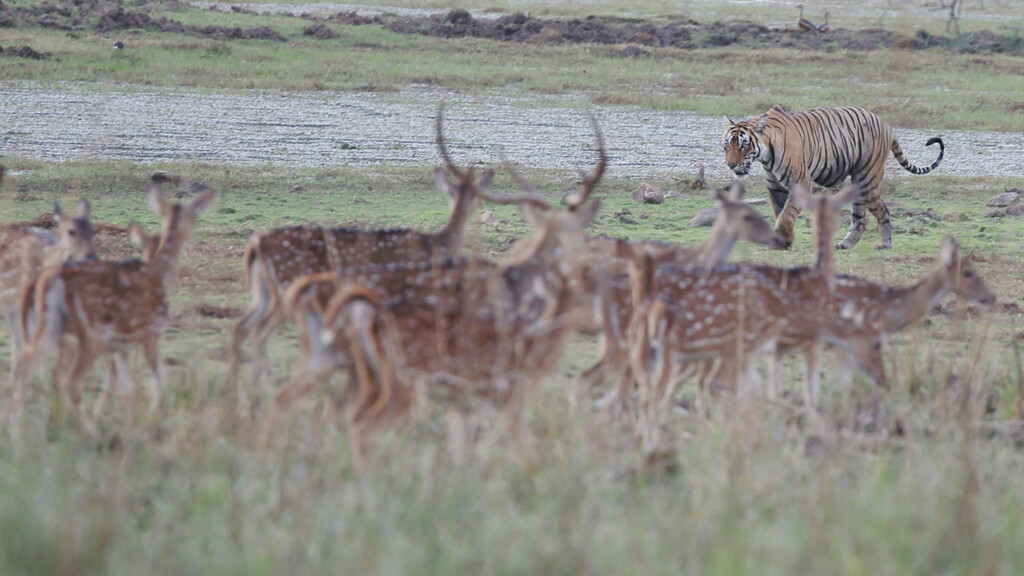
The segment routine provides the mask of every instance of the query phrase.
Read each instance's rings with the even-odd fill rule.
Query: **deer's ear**
[[[55,201],[53,211],[53,220],[55,224],[59,226],[62,220],[66,219],[66,216],[59,202]]]
[[[483,193],[488,192],[493,182],[495,172],[490,169],[484,171],[476,181],[475,186],[478,192]]]
[[[959,260],[960,249],[958,244],[952,237],[947,235],[944,239],[940,251],[940,256],[941,260],[946,267],[953,267]]]
[[[851,183],[831,198],[830,202],[835,205],[844,206],[852,203],[861,195],[864,189],[863,185],[859,183]]]
[[[578,208],[573,212],[578,215],[581,226],[587,226],[596,216],[600,207],[600,200],[593,199]]]
[[[132,244],[139,248],[145,248],[146,232],[138,222],[132,220],[128,227],[128,236]]]
[[[452,182],[446,169],[438,167],[439,168],[435,168],[434,177],[435,186],[449,197],[453,198],[457,192],[457,186]]]
[[[726,196],[722,190],[718,188],[715,188],[712,197],[717,205],[722,206],[727,200]]]
[[[158,185],[151,185],[147,192],[147,200],[151,210],[160,214],[165,213],[169,206],[162,190]]]
[[[209,187],[205,187],[189,204],[190,210],[193,214],[199,214],[205,212],[212,204],[215,194],[215,190]]]
[[[90,205],[86,199],[82,198],[78,202],[76,206],[76,217],[81,218],[88,219],[90,215]]]
[[[520,211],[525,222],[533,229],[539,229],[546,220],[549,209],[528,202],[520,203]]]

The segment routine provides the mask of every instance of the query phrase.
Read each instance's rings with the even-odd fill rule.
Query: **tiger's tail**
[[[930,146],[937,143],[940,148],[937,159],[928,167],[918,167],[909,162],[905,157],[897,140],[893,139],[891,146],[892,153],[897,162],[905,169],[911,173],[920,175],[929,173],[938,167],[944,155],[944,144],[941,138],[937,137],[933,137],[926,142],[926,146]]]

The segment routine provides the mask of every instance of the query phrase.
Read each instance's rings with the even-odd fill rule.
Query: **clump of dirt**
[[[946,48],[969,53],[1003,53],[1024,52],[1024,45],[1019,38],[987,31],[974,32],[955,38],[932,35],[922,31],[911,37],[880,29],[850,30],[834,29],[827,33],[810,33],[797,29],[776,29],[753,23],[702,23],[689,19],[676,19],[663,24],[636,19],[592,16],[582,19],[563,20],[534,18],[523,13],[517,13],[495,19],[474,18],[467,10],[455,9],[442,16],[434,15],[423,17],[395,16],[378,16],[371,18],[360,18],[351,13],[339,13],[331,18],[349,25],[380,24],[392,32],[445,37],[475,37],[495,40],[543,43],[571,43],[626,44],[630,46],[617,53],[623,57],[632,58],[649,55],[642,47],[672,47],[687,49],[733,46],[756,49],[775,47],[790,47],[827,50],[843,49],[864,51],[896,47],[915,49]]]
[[[31,220],[17,222],[7,223],[0,225],[0,233],[5,233],[9,231],[18,230],[32,227],[46,229],[51,229],[55,227],[53,219],[53,212],[43,212]]]
[[[349,12],[340,12],[329,18],[329,19],[341,24],[356,26],[362,25],[381,24],[382,20],[380,16],[362,16],[353,11]],[[303,15],[306,18],[312,18],[311,16]]]
[[[52,54],[38,52],[29,46],[24,45],[19,47],[0,47],[0,55],[8,57],[14,57],[38,60],[46,60],[52,58]]]
[[[324,40],[337,38],[339,35],[334,30],[322,23],[318,23],[314,25],[304,28],[303,33],[304,35],[313,37]]]
[[[286,41],[286,37],[270,27],[264,26],[245,29],[238,27],[208,26],[202,27],[192,26],[164,17],[153,18],[150,13],[157,5],[143,0],[76,0],[72,2],[54,3],[47,0],[35,5],[10,7],[0,4],[0,26],[10,26],[27,25],[68,31],[91,30],[104,34],[127,30],[145,30],[174,33],[219,39],[252,39]],[[180,7],[179,3],[173,0],[167,0],[162,6]]]
[[[242,316],[242,309],[235,307],[220,306],[206,303],[196,305],[194,309],[197,314],[203,317],[220,319],[235,318]]]

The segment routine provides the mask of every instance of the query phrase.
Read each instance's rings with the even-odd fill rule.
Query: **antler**
[[[449,171],[458,178],[462,179],[466,179],[466,173],[457,168],[450,156],[444,141],[443,134],[443,113],[445,105],[444,100],[439,104],[436,119],[436,130],[437,134],[436,141],[438,145],[440,153]]]
[[[603,174],[607,164],[607,157],[605,147],[604,139],[596,118],[592,111],[588,111],[588,115],[595,131],[599,156],[599,162],[592,175],[584,180],[582,188],[578,193],[569,195],[564,201],[570,210],[574,210],[586,201],[599,181]]]
[[[480,195],[483,199],[493,203],[506,205],[511,204],[531,204],[543,209],[551,209],[552,207],[546,200],[537,193],[529,193],[516,196],[496,197],[481,193]]]
[[[538,189],[529,182],[520,174],[515,170],[505,156],[503,148],[499,148],[498,154],[501,164],[509,173],[514,180],[530,194],[540,196],[541,194]]]

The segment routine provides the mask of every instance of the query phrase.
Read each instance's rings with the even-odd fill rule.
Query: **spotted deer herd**
[[[581,186],[557,208],[512,168],[509,172],[527,191],[510,197],[490,194],[495,172],[457,167],[445,145],[441,107],[436,118],[436,142],[445,166],[434,171],[434,183],[450,200],[450,219],[439,232],[295,225],[256,233],[246,243],[243,265],[251,302],[231,331],[227,376],[241,406],[262,398],[260,443],[273,442],[279,420],[299,398],[324,387],[336,371],[346,374],[344,391],[333,400],[344,414],[356,459],[367,452],[376,434],[443,396],[460,415],[484,404],[514,443],[527,446],[526,407],[537,385],[556,371],[566,346],[576,332],[598,337],[598,361],[580,375],[586,388],[610,384],[598,407],[611,409],[633,423],[645,447],[655,446],[678,389],[689,377],[695,379],[700,417],[710,414],[709,390],[716,386],[744,398],[760,383],[757,356],[768,357],[766,396],[779,399],[782,384],[781,357],[797,352],[806,356],[803,405],[813,412],[820,393],[820,360],[826,346],[876,386],[887,386],[882,350],[885,337],[920,320],[948,293],[989,305],[995,298],[951,237],[942,242],[934,268],[914,285],[893,287],[838,273],[831,240],[840,225],[840,208],[861,195],[855,184],[833,196],[817,195],[795,183],[789,202],[808,211],[816,233],[814,264],[795,268],[728,262],[737,240],[778,248],[789,244],[743,197],[739,183],[713,195],[719,213],[704,243],[691,247],[586,234],[600,207],[593,195],[608,165],[603,137],[593,117],[598,161]],[[96,258],[88,202],[80,201],[72,218],[55,205],[53,229],[13,229],[0,240],[0,296],[12,333],[11,371],[3,399],[10,424],[17,428],[31,380],[53,354],[52,389],[87,433],[96,434],[109,393],[116,388],[127,413],[135,417],[135,390],[127,354],[138,346],[151,372],[150,414],[159,414],[165,383],[159,340],[168,323],[168,303],[198,216],[211,205],[215,191],[201,186],[190,201],[171,203],[155,183],[146,196],[163,223],[159,235],[151,236],[133,222],[128,234],[142,250],[142,258],[111,261]],[[499,262],[464,248],[467,225],[482,202],[517,205],[532,232],[516,242]],[[291,379],[277,390],[270,390],[268,344],[273,332],[287,322],[296,329],[300,355]],[[110,355],[106,380],[91,412],[83,408],[83,383],[95,359]],[[243,345],[253,338],[252,377],[242,377]]]

